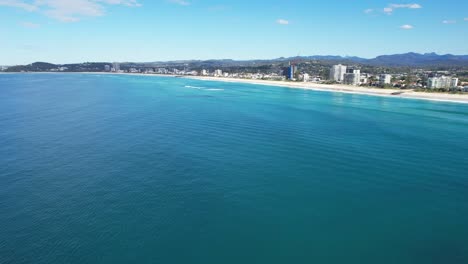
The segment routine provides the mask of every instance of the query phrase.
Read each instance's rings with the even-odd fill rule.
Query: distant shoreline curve
[[[356,94],[387,97],[395,98],[429,100],[432,101],[444,102],[461,103],[468,104],[468,95],[460,94],[431,93],[417,92],[411,90],[389,89],[382,89],[370,87],[364,87],[336,84],[327,84],[292,82],[265,80],[246,79],[218,77],[196,76],[179,75],[157,74],[124,73],[94,72],[28,72],[23,74],[47,73],[50,74],[85,74],[108,75],[148,76],[149,77],[177,77],[181,78],[205,81],[213,81],[233,83],[243,83],[259,85],[271,86],[319,91],[341,93]],[[1,74],[15,74],[13,73],[0,73]]]

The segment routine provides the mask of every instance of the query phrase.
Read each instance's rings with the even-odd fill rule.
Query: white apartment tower
[[[217,77],[221,77],[223,74],[222,70],[218,69],[214,71],[214,76]]]
[[[359,85],[360,83],[360,71],[361,70],[349,68],[351,69],[347,69],[345,74],[344,75],[343,82],[344,84],[355,85]]]
[[[339,65],[333,65],[330,71],[330,79],[337,82],[343,82],[345,73],[346,73],[347,67],[347,66],[339,64]]]
[[[118,63],[113,63],[113,70],[111,71],[118,72],[120,71],[120,64]]]
[[[381,74],[379,77],[379,81],[380,85],[391,84],[392,75],[388,74]]]
[[[433,77],[428,79],[428,83],[427,87],[431,89],[434,89],[447,88],[445,89],[457,87],[458,83],[458,78],[452,78],[444,76],[440,77]]]

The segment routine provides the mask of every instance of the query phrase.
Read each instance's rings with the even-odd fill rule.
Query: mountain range
[[[306,59],[326,61],[350,61],[355,63],[364,64],[375,66],[446,66],[468,66],[468,55],[453,55],[451,54],[439,55],[435,53],[428,53],[422,54],[412,52],[403,54],[385,55],[380,56],[370,59],[355,57],[329,56],[322,56],[318,55],[314,56],[299,57],[299,58]],[[298,59],[298,57],[294,57],[290,58],[280,58],[277,60],[291,60]]]
[[[428,53],[422,54],[411,52],[402,54],[384,55],[369,59],[357,57],[324,55],[306,56],[300,56],[284,58],[285,57],[267,60],[237,60],[225,59],[203,60],[158,61],[141,63],[127,62],[121,63],[129,67],[134,66],[143,66],[152,67],[178,65],[188,65],[201,68],[206,67],[210,68],[215,67],[256,67],[269,64],[316,60],[330,65],[339,63],[348,64],[357,64],[373,66],[398,67],[402,67],[406,66],[413,67],[468,67],[468,55],[453,55],[451,54],[439,55],[435,53]],[[47,71],[62,66],[66,66],[69,71],[102,71],[104,66],[110,62],[92,63],[66,64],[55,64],[40,62],[31,64],[10,67],[6,70],[11,72],[22,71]]]
[[[220,60],[206,60],[202,61],[198,60],[185,60],[160,62],[153,62],[150,64],[165,64],[172,63],[176,64],[187,63],[210,63],[229,65],[236,65],[240,63],[247,64],[257,64],[273,62],[282,62],[308,60],[327,61],[337,63],[355,63],[376,66],[391,66],[395,67],[406,66],[417,66],[421,67],[430,66],[468,66],[468,55],[455,55],[449,54],[439,55],[435,53],[428,53],[422,54],[411,52],[408,53],[388,55],[383,55],[370,59],[353,56],[316,55],[312,56],[306,56],[284,57],[268,60],[232,60],[228,59]]]

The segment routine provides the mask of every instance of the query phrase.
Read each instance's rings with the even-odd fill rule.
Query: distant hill
[[[346,64],[358,64],[372,66],[397,67],[407,66],[412,67],[468,67],[468,55],[453,55],[451,54],[439,55],[435,53],[430,53],[420,54],[411,52],[402,54],[384,55],[369,59],[357,57],[348,57],[328,55],[300,56],[286,58],[284,57],[267,60],[238,60],[224,59],[202,60],[188,60],[149,62],[141,63],[127,62],[121,63],[123,69],[127,69],[131,67],[188,67],[204,69],[239,67],[252,68],[260,67],[264,65],[285,64],[291,61],[297,61],[297,62],[314,60],[320,62],[323,66],[327,67],[333,64],[341,63]],[[55,71],[80,72],[88,71],[93,72],[103,71],[105,65],[111,65],[111,62],[82,63],[72,64],[53,64],[45,62],[36,62],[28,65],[11,66],[5,71],[12,72],[19,72],[23,71],[28,72]]]
[[[439,55],[435,53],[428,53],[422,54],[411,52],[407,53],[390,55],[383,55],[372,59],[368,59],[357,57],[328,56],[309,56],[301,57],[299,58],[327,61],[347,61],[375,66],[446,66],[468,66],[468,55],[453,55],[451,54]],[[289,58],[281,58],[277,60],[291,60],[298,59],[298,57],[293,57]]]
[[[406,54],[387,55],[379,56],[373,59],[367,60],[367,63],[371,65],[401,66],[431,66],[440,65],[467,66],[468,64],[468,55],[450,55],[452,54],[439,55],[435,53],[417,54],[419,53],[404,53]]]
[[[263,63],[286,62],[290,61],[313,60],[326,62],[345,63],[356,63],[374,66],[417,66],[421,67],[430,66],[468,66],[468,55],[454,55],[450,54],[440,55],[433,53],[417,54],[419,53],[410,52],[409,53],[379,56],[375,58],[369,59],[352,56],[319,55],[307,56],[284,57],[268,60],[227,60],[223,59],[217,60],[207,60],[203,61],[197,60],[188,61],[154,62],[151,64],[160,64],[181,63],[203,65],[231,66],[234,65],[251,65]]]
[[[21,65],[9,67],[7,70],[9,72],[30,71],[48,71],[57,67],[56,65],[50,63],[42,62],[36,62],[29,65]]]
[[[103,70],[105,65],[110,65],[110,63],[90,63],[68,64],[53,64],[45,62],[37,62],[27,65],[20,65],[8,67],[6,71],[9,72],[19,72],[23,71],[28,72],[42,72],[55,71],[59,70],[59,66],[63,68],[62,71],[73,72],[82,72],[86,71],[93,72],[98,72]]]

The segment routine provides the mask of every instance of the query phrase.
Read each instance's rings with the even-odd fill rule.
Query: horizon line
[[[60,63],[37,60],[28,64],[0,64],[0,66],[12,66],[29,65],[35,63],[47,63],[59,65],[73,64],[94,63],[165,63],[172,62],[195,61],[221,61],[225,60],[230,61],[267,61],[276,60],[297,58],[316,57],[339,57],[343,59],[352,58],[357,58],[366,60],[370,60],[375,59],[382,56],[390,56],[399,55],[414,54],[423,55],[432,54],[440,56],[444,56],[448,55],[455,56],[468,56],[468,54],[453,54],[451,53],[439,54],[435,52],[428,52],[424,53],[414,52],[410,51],[410,52],[390,54],[384,54],[380,55],[370,58],[363,57],[350,55],[317,55],[319,54],[311,55],[305,55],[291,56],[285,57],[283,56],[274,58],[264,59],[244,59],[224,58],[214,59],[216,58],[208,59],[183,59],[165,60],[143,61],[86,61],[78,62]]]

